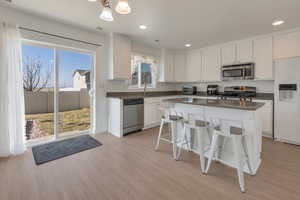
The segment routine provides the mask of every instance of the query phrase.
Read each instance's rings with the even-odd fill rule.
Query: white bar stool
[[[189,143],[188,150],[191,150],[191,134],[190,136],[188,141],[187,139],[188,137],[187,135],[187,131],[190,130],[190,134],[193,129],[194,131],[194,135],[197,136],[198,145],[198,149],[200,160],[200,164],[202,173],[205,173],[205,155],[204,157],[205,151],[205,135],[206,133],[209,138],[209,124],[210,124],[206,119],[204,113],[198,114],[187,113],[187,118],[184,122],[183,140],[187,140],[187,142],[186,142],[188,145]],[[185,143],[183,143],[182,143],[180,147],[178,152],[177,159],[179,159],[182,150]]]
[[[176,161],[177,159],[177,146],[178,142],[177,137],[177,125],[178,123],[182,123],[183,125],[183,117],[177,113],[175,109],[173,104],[163,103],[162,103],[159,108],[163,113],[163,117],[162,115],[161,121],[158,138],[157,137],[157,142],[155,148],[155,150],[158,150],[160,143],[160,141],[164,141],[172,144],[173,148],[173,157]],[[163,128],[165,124],[167,124],[171,126],[171,133],[172,134],[168,135],[172,137],[169,139],[162,137],[163,133]]]
[[[240,188],[241,192],[245,192],[245,186],[244,175],[243,168],[246,161],[250,174],[253,174],[253,172],[249,158],[248,150],[246,141],[245,136],[244,122],[242,121],[231,120],[223,119],[213,119],[211,122],[214,128],[213,129],[212,140],[211,145],[208,156],[208,160],[206,168],[205,173],[207,173],[210,167],[212,160],[215,158],[214,155],[219,155],[220,148],[217,148],[218,144],[218,140],[219,136],[226,137],[223,139],[228,139],[228,138],[232,139],[233,143],[233,147],[235,158],[237,165],[237,170]]]

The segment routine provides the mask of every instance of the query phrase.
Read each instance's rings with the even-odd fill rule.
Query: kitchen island
[[[164,100],[165,103],[172,104],[177,113],[182,114],[197,114],[204,113],[205,117],[207,120],[219,118],[220,119],[234,120],[243,121],[251,166],[255,175],[261,163],[262,139],[262,128],[261,109],[264,105],[264,103],[260,103],[247,101],[232,100],[210,99],[182,98],[177,98],[175,99],[168,99]],[[227,138],[222,140],[220,140],[218,146],[222,150],[216,160],[231,167],[236,167],[236,163],[233,152],[233,145],[231,140]],[[194,134],[190,133],[190,141],[192,149],[195,153],[198,153],[198,141],[195,139]],[[182,124],[178,123],[176,130],[176,137],[179,138],[183,135],[183,131]],[[209,146],[209,137],[206,133],[204,142],[207,147]],[[249,174],[249,169],[245,166],[243,170]],[[205,155],[207,158],[207,153]]]

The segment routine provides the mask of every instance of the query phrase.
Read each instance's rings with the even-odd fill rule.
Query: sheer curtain
[[[0,157],[21,154],[25,152],[25,129],[24,98],[21,58],[21,46],[19,29],[14,25],[2,23],[0,25],[0,110]]]

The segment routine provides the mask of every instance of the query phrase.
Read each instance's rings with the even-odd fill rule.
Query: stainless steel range
[[[225,99],[232,98],[239,98],[241,100],[247,100],[252,101],[252,98],[256,97],[256,87],[244,86],[233,86],[229,87],[225,87],[224,89],[224,93],[223,93],[221,98]]]

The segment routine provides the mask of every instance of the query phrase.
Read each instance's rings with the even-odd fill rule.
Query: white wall
[[[106,93],[104,88],[106,77],[106,73],[107,59],[106,52],[108,37],[100,33],[89,31],[76,26],[73,26],[62,23],[39,16],[27,13],[12,9],[8,7],[0,7],[0,21],[4,21],[17,24],[20,26],[29,28],[41,31],[59,35],[89,42],[93,43],[102,44],[103,46],[97,48],[93,46],[54,37],[47,36],[26,31],[21,32],[22,37],[27,39],[40,41],[73,47],[77,49],[84,49],[96,52],[95,53],[96,60],[95,67],[95,78],[94,82],[95,88],[95,97],[94,105],[95,117],[94,124],[95,132],[105,132],[107,129],[107,112],[106,99],[105,97]]]
[[[257,88],[257,92],[268,93],[274,93],[274,81],[224,81],[226,82],[199,83],[182,84],[178,84],[176,88],[179,91],[181,91],[183,86],[186,85],[188,85],[197,86],[197,90],[200,91],[206,91],[207,89],[207,85],[217,84],[219,87],[220,92],[222,92],[225,86],[252,86]]]

